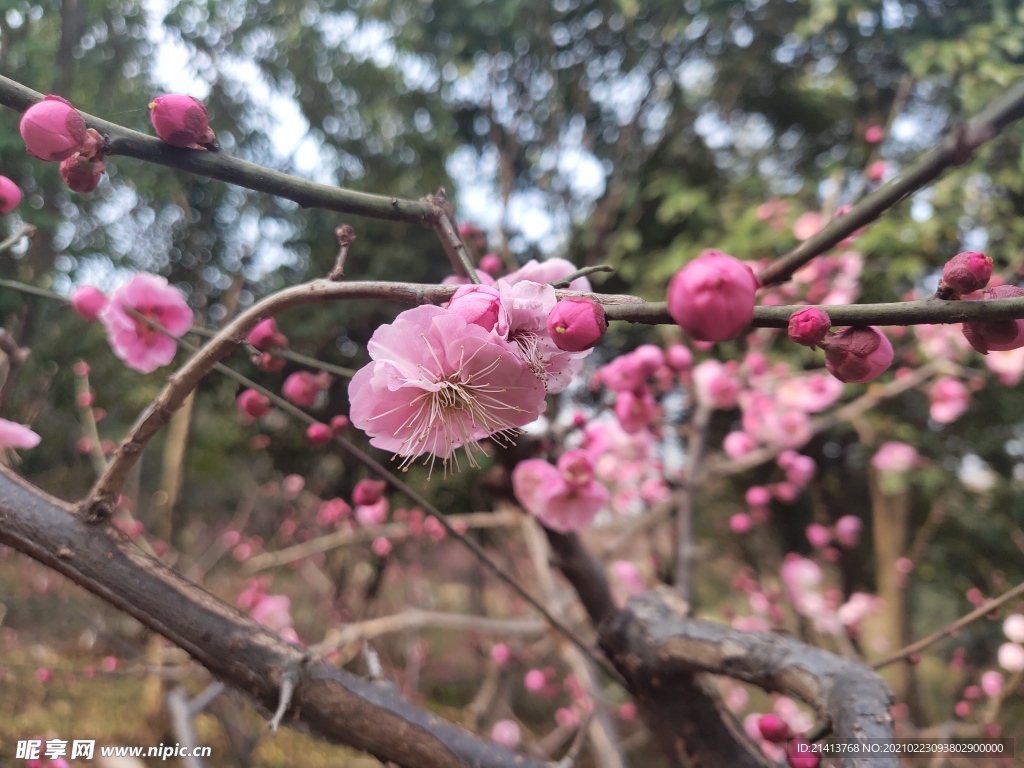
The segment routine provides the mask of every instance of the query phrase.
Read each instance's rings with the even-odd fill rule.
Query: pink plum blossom
[[[514,720],[499,720],[492,726],[491,737],[492,741],[500,745],[511,749],[518,748],[521,738],[520,726]]]
[[[48,95],[41,101],[31,106],[23,115],[20,122],[20,132],[29,155],[44,161],[62,161],[81,149],[87,140],[87,127],[83,117],[68,101],[58,96]]]
[[[22,199],[22,193],[19,187],[12,180],[5,176],[0,176],[0,214],[8,214],[14,210],[20,203]]]
[[[577,267],[565,259],[557,258],[551,258],[541,262],[531,260],[517,270],[507,275],[503,278],[506,283],[513,285],[525,281],[548,284],[560,281],[571,274],[577,271]],[[591,284],[585,276],[573,280],[568,286],[568,290],[588,292],[591,290]]]
[[[765,507],[771,502],[771,493],[765,486],[753,486],[745,492],[745,500],[748,505],[752,507]]]
[[[480,269],[494,277],[498,276],[504,271],[505,267],[504,263],[499,255],[492,253],[488,253],[481,257],[479,264]]]
[[[86,285],[78,288],[72,295],[70,301],[71,306],[76,313],[84,319],[90,322],[97,320],[108,304],[108,297],[98,289],[92,286]]]
[[[266,396],[252,389],[247,389],[241,393],[237,400],[238,408],[247,415],[252,418],[259,418],[266,415],[271,409],[271,402]]]
[[[998,696],[1001,692],[1003,687],[1004,681],[1003,675],[994,670],[989,670],[982,674],[980,681],[981,688],[984,694],[991,698]]]
[[[355,506],[355,516],[360,525],[367,527],[373,527],[383,525],[386,521],[391,508],[387,498],[381,498],[371,504],[359,505]]]
[[[918,453],[911,445],[898,441],[888,441],[881,446],[871,459],[872,466],[877,470],[884,473],[903,474],[909,471],[918,461]]]
[[[1004,643],[999,648],[997,654],[998,662],[1001,667],[1007,671],[1012,672],[1019,672],[1024,671],[1024,647],[1015,643]]]
[[[314,445],[325,445],[332,440],[333,434],[329,426],[320,422],[316,422],[308,426],[306,432],[307,440]]]
[[[708,408],[727,410],[735,408],[740,390],[740,383],[735,373],[728,365],[715,360],[705,360],[693,368],[692,374],[697,400]]]
[[[60,174],[66,185],[73,191],[81,193],[90,193],[96,189],[106,168],[106,164],[99,155],[89,157],[80,152],[76,153],[62,161],[59,168]]]
[[[511,658],[511,652],[508,646],[504,643],[497,643],[491,648],[490,655],[493,662],[499,667],[503,667],[508,664]]]
[[[853,548],[858,544],[863,524],[859,517],[852,515],[846,515],[839,518],[834,525],[836,539],[840,546],[847,548]]]
[[[887,162],[883,160],[878,160],[869,164],[865,171],[865,175],[868,180],[875,183],[881,182],[885,177],[888,172],[889,167]]]
[[[497,284],[500,295],[501,308],[496,329],[497,334],[518,352],[520,358],[552,394],[561,392],[582,368],[582,360],[591,352],[568,352],[557,348],[548,331],[547,319],[557,302],[554,289],[549,285],[524,280],[513,284],[504,279]]]
[[[203,104],[191,96],[172,94],[155,97],[149,106],[151,122],[160,139],[173,146],[183,148],[217,148],[215,133],[210,128],[207,110]]]
[[[877,144],[884,140],[885,134],[885,130],[883,126],[879,125],[872,125],[865,130],[864,138],[867,143],[872,144]]]
[[[642,593],[645,589],[644,580],[639,570],[635,564],[629,561],[623,560],[619,560],[612,563],[611,567],[611,571],[616,578],[624,585],[629,594],[634,595]]]
[[[703,341],[725,341],[737,337],[750,323],[753,313],[758,282],[749,265],[721,251],[707,250],[678,271],[669,284],[667,298],[669,313],[677,324],[692,338]]]
[[[967,410],[970,400],[970,393],[966,386],[957,379],[950,377],[941,377],[934,382],[929,391],[930,407],[930,415],[932,419],[940,423],[951,423],[957,419]]]
[[[250,610],[253,620],[276,632],[280,632],[292,626],[292,618],[290,614],[290,598],[284,595],[263,595]]]
[[[452,297],[447,307],[448,311],[464,318],[466,322],[478,325],[488,331],[493,330],[497,324],[501,305],[500,292],[492,286],[478,285],[471,284],[460,287]]]
[[[847,383],[864,383],[873,380],[883,373],[892,363],[894,352],[890,342],[882,332],[873,326],[844,328],[834,334],[826,349],[826,367],[831,374],[841,381]]]
[[[1024,644],[1024,615],[1020,614],[1009,614],[1004,621],[1002,628],[1005,636],[1012,642],[1020,644]]]
[[[141,272],[114,292],[101,316],[114,352],[129,367],[142,373],[148,373],[171,362],[177,350],[176,342],[141,319],[129,314],[131,310],[159,324],[172,336],[180,336],[192,327],[193,315],[180,291],[169,285],[164,277]]]
[[[1016,349],[990,353],[986,355],[984,360],[986,367],[996,375],[1003,386],[1012,387],[1017,385],[1024,377],[1024,347]]]
[[[247,342],[261,352],[268,352],[272,350],[287,347],[288,343],[287,337],[279,331],[275,318],[268,318],[259,322],[249,333],[247,337]]]
[[[446,461],[462,446],[471,465],[476,465],[474,451],[480,450],[479,441],[488,436],[507,434],[535,420],[544,410],[545,387],[511,349],[482,328],[437,306],[425,305],[402,312],[393,323],[378,327],[367,346],[372,362],[357,372],[349,384],[350,421],[369,435],[373,446],[393,452],[404,458],[403,467],[426,453]]]
[[[581,530],[588,526],[595,515],[608,505],[610,494],[605,487],[593,479],[593,469],[586,451],[574,451],[568,462],[560,460],[558,469],[548,462],[538,459],[531,459],[520,462],[512,472],[513,487],[516,497],[526,510],[537,517],[546,527],[559,532],[572,532]]]
[[[794,236],[801,241],[806,240],[813,236],[823,229],[826,223],[823,216],[817,212],[805,212],[798,217],[795,222],[793,228]]]
[[[969,294],[982,289],[987,285],[992,275],[993,263],[992,258],[981,253],[975,252],[962,252],[950,259],[944,266],[939,289],[940,293],[947,291],[957,296]]]
[[[995,351],[1005,351],[1024,347],[1024,320],[1004,320],[1002,321],[992,321],[964,323],[962,327],[963,334],[974,349],[983,354]],[[984,299],[989,300],[1024,297],[1024,289],[1011,285],[1000,285],[984,291]]]
[[[792,737],[792,733],[789,727],[782,719],[775,715],[771,714],[765,714],[760,717],[757,724],[760,735],[766,740],[773,743],[784,743]]]
[[[569,352],[580,352],[590,349],[598,343],[606,331],[608,326],[604,308],[594,300],[567,298],[558,302],[548,316],[547,327],[549,335],[559,349]]]
[[[816,463],[811,457],[797,453],[791,450],[781,452],[777,460],[778,466],[784,470],[787,481],[798,487],[805,487],[813,477],[816,471]]]
[[[729,522],[729,528],[733,534],[741,535],[749,532],[753,524],[750,516],[744,513],[736,513],[731,516]]]
[[[675,344],[667,349],[665,354],[666,362],[674,371],[687,371],[692,367],[693,361],[693,354],[684,344]]]
[[[352,500],[353,505],[363,506],[376,504],[382,497],[386,488],[386,482],[368,479],[361,479],[353,489]]]
[[[805,531],[808,540],[812,547],[819,549],[823,548],[829,544],[831,540],[831,533],[825,526],[815,523],[808,525]]]
[[[831,320],[826,312],[816,307],[810,307],[794,313],[790,318],[787,331],[789,338],[796,343],[813,348],[821,343],[831,328]]]
[[[0,449],[32,449],[40,443],[41,437],[27,426],[0,418]]]
[[[543,690],[546,684],[546,677],[543,671],[538,669],[530,669],[524,677],[524,686],[526,690],[532,693],[538,693]]]
[[[375,538],[371,545],[371,551],[379,557],[383,558],[388,556],[391,552],[393,547],[391,541],[382,536]]]
[[[320,395],[330,384],[331,378],[325,374],[315,374],[304,371],[299,371],[291,374],[286,378],[282,386],[282,393],[288,400],[301,407],[309,407],[314,405]]]
[[[734,431],[727,434],[723,441],[723,449],[727,456],[733,459],[738,459],[750,453],[756,449],[758,445],[757,441],[753,437],[747,433],[742,431]]]
[[[834,377],[824,373],[810,373],[803,375],[788,377],[778,384],[776,391],[776,399],[779,405],[809,413],[818,413],[830,407],[843,395],[843,383]]]
[[[641,388],[637,391],[626,391],[618,393],[614,407],[614,412],[624,431],[631,434],[642,431],[657,420],[660,414],[660,410],[657,403],[647,388]]]

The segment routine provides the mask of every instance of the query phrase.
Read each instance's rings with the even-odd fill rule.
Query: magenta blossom
[[[301,407],[310,407],[315,404],[321,392],[331,385],[331,377],[325,373],[315,374],[303,371],[290,374],[285,380],[282,386],[282,393],[288,400]]]
[[[480,327],[441,308],[424,305],[401,313],[392,324],[378,326],[367,347],[373,362],[358,371],[349,384],[350,416],[352,423],[370,436],[372,445],[404,457],[403,466],[426,454],[448,461],[459,447],[464,447],[471,467],[477,464],[474,453],[484,437],[508,435],[536,419],[544,411],[545,388],[511,348]]]
[[[22,199],[22,193],[20,189],[12,180],[5,176],[0,176],[0,214],[7,214],[14,210],[20,203]]]
[[[208,148],[215,149],[217,146],[214,132],[210,129],[208,113],[204,105],[193,97],[184,95],[163,95],[155,98],[149,105],[152,125],[160,139],[173,146],[183,148]]]
[[[70,303],[75,312],[84,319],[90,322],[97,320],[108,304],[108,297],[93,286],[86,285],[78,288],[71,297]]]
[[[993,351],[1006,351],[1024,347],[1024,320],[993,321],[964,323],[962,327],[963,334],[973,348],[983,355]],[[1024,297],[1024,289],[1010,285],[1003,285],[984,291],[984,299],[996,299]]]
[[[66,100],[58,96],[48,95],[41,101],[30,107],[23,115],[20,122],[20,132],[29,155],[44,161],[62,161],[79,151],[85,144],[88,138],[86,123],[81,114]]]
[[[0,418],[0,449],[30,449],[39,444],[42,438],[28,427],[5,419]]]
[[[831,320],[826,312],[816,307],[809,307],[793,314],[790,318],[788,326],[788,335],[791,340],[799,344],[810,347],[814,347],[821,344],[831,327]]]
[[[271,402],[266,396],[252,389],[247,389],[241,393],[237,399],[237,405],[239,409],[251,418],[259,418],[266,415],[271,409]]]
[[[489,253],[481,257],[479,264],[480,269],[494,277],[501,275],[505,268],[503,260],[497,254]]]
[[[274,318],[268,318],[258,323],[249,333],[247,337],[248,343],[261,352],[268,352],[275,349],[288,347],[288,338],[280,332]]]
[[[520,462],[513,471],[512,478],[515,495],[525,509],[536,516],[547,528],[564,533],[583,530],[609,502],[609,491],[593,479],[593,470],[585,451],[575,451],[568,462],[559,461],[559,469],[548,462],[538,459],[531,459]]]
[[[831,374],[841,381],[847,383],[865,383],[873,380],[883,373],[892,363],[894,352],[890,342],[882,332],[873,326],[843,328],[834,334],[826,349],[826,367]]]
[[[559,301],[551,311],[547,322],[548,332],[558,349],[569,352],[580,352],[590,349],[598,343],[606,331],[608,326],[603,306],[592,300],[568,298]]]
[[[969,294],[982,289],[987,285],[991,277],[993,268],[993,259],[979,252],[962,252],[950,259],[944,266],[939,290],[941,294],[945,290],[957,295]]]
[[[735,338],[750,324],[753,314],[758,281],[747,264],[721,251],[707,250],[678,271],[670,283],[667,296],[669,313],[691,338],[704,341],[724,341]]]
[[[146,374],[171,362],[177,350],[176,341],[129,312],[134,312],[157,323],[173,336],[180,336],[192,327],[193,314],[179,291],[168,284],[166,278],[146,273],[140,273],[114,292],[100,317],[107,331],[109,341],[116,355],[131,368]]]

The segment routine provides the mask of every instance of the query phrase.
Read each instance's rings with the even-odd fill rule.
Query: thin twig
[[[578,278],[585,277],[591,274],[600,273],[613,273],[615,269],[612,265],[603,264],[592,266],[584,267],[572,273],[560,280],[550,283],[555,289],[563,289],[568,288],[570,284]]]
[[[291,702],[297,679],[297,672],[293,669],[289,669],[284,672],[281,679],[280,690],[280,696],[277,708],[268,725],[271,732],[276,732]]]
[[[998,597],[986,602],[974,610],[953,622],[942,629],[871,664],[872,668],[879,669],[920,652],[969,624],[987,615],[1008,602],[1024,595],[1024,582],[1004,593]]]
[[[344,266],[350,245],[354,242],[356,238],[354,228],[347,224],[339,226],[336,230],[336,235],[339,245],[339,249],[334,267],[328,275],[328,280],[339,280],[344,274]]]

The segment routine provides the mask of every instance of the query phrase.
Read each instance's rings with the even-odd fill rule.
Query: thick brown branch
[[[306,651],[287,642],[143,552],[110,526],[88,525],[67,506],[0,467],[0,542],[59,572],[187,651],[217,677],[249,695],[266,714],[278,705],[282,675],[288,670],[300,670],[286,720],[326,739],[369,752],[381,760],[404,766],[448,768],[542,768],[543,764],[495,745],[408,703],[387,686],[371,684],[309,655]]]
[[[1024,116],[1024,80],[1021,80],[988,106],[969,123],[957,125],[940,147],[932,151],[898,178],[866,197],[851,210],[833,221],[824,229],[766,267],[757,275],[764,286],[786,281],[800,267],[881,216],[884,212],[939,177],[947,168],[965,163],[976,149],[999,134],[1006,126]]]
[[[630,600],[628,608],[602,627],[601,644],[628,680],[646,693],[647,706],[656,706],[678,681],[694,677],[699,682],[704,674],[724,675],[775,692],[797,697],[816,709],[820,717],[828,721],[839,738],[846,740],[893,739],[893,720],[889,712],[893,694],[877,674],[862,664],[805,644],[787,635],[738,631],[727,626],[687,617],[688,606],[668,588],[642,594]],[[840,768],[900,768],[897,758],[848,756],[840,758]],[[742,765],[723,758],[700,765]],[[700,711],[687,714],[699,719]]]

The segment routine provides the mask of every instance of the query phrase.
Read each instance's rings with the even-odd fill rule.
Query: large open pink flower
[[[515,495],[525,509],[539,519],[547,528],[563,533],[583,530],[603,508],[608,505],[610,495],[606,487],[594,479],[593,467],[585,451],[576,449],[562,456],[557,467],[542,459],[530,459],[520,462],[513,471],[512,478]]]
[[[175,337],[187,332],[193,323],[193,315],[180,292],[169,285],[165,278],[141,272],[116,291],[100,317],[107,330],[109,341],[116,355],[131,368],[146,374],[171,362],[177,349],[176,342],[137,317],[129,313],[129,309],[155,321]]]
[[[351,422],[371,436],[371,444],[404,457],[403,468],[419,457],[428,455],[448,461],[459,447],[464,447],[470,466],[475,466],[479,441],[488,436],[504,435],[535,420],[544,410],[545,387],[511,349],[499,341],[493,334],[455,314],[435,306],[421,306],[401,313],[393,323],[378,327],[367,346],[373,362],[358,371],[349,384]]]

